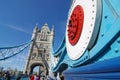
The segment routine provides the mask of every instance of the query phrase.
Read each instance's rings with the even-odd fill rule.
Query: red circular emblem
[[[83,8],[79,5],[77,5],[74,9],[70,17],[68,25],[68,32],[67,30],[68,34],[68,38],[71,45],[75,45],[78,41],[80,37],[82,31],[84,18],[84,13]]]

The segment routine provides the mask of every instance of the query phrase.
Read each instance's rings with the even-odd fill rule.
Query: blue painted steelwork
[[[58,58],[59,59],[58,62],[55,67],[52,68],[53,73],[54,72],[58,72],[60,73],[64,71],[65,70],[64,74],[66,79],[67,80],[102,80],[100,79],[107,80],[111,79],[115,80],[119,80],[120,78],[120,4],[119,6],[120,0],[102,0],[102,17],[101,24],[98,24],[100,27],[99,31],[97,35],[97,38],[95,42],[93,47],[89,49],[86,49],[86,50],[82,56],[79,59],[75,60],[71,60],[68,55],[66,50],[66,46],[65,37],[61,45],[58,50],[54,53],[53,52],[53,56]]]
[[[31,40],[31,41],[21,45],[10,47],[1,47],[0,50],[0,61],[3,60],[10,58],[16,55],[21,52],[28,47],[33,40]]]
[[[99,80],[97,79],[102,80],[111,80],[111,79],[115,80],[119,80],[120,78],[120,57],[115,57],[117,58],[113,58],[108,60],[101,61],[93,64],[88,64],[90,65],[83,66],[79,68],[73,68],[64,72],[65,75],[67,80],[87,80],[85,79],[90,80],[97,80],[95,79]]]

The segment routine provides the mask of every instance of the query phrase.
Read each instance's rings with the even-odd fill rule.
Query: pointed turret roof
[[[42,30],[47,30],[45,31],[50,32],[50,30],[47,23],[45,23],[41,29]]]
[[[34,28],[33,32],[37,32],[38,30],[38,24],[36,24]]]

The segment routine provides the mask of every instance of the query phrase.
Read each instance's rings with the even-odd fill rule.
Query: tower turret
[[[38,24],[36,24],[34,29],[33,32],[32,36],[32,40],[36,38],[36,35],[38,31]]]
[[[28,54],[28,58],[26,62],[25,72],[28,72],[26,73],[31,74],[33,71],[34,67],[39,66],[40,68],[38,72],[39,72],[38,74],[41,72],[43,72],[44,75],[48,74],[49,70],[50,57],[52,46],[50,46],[54,43],[52,42],[53,40],[54,30],[53,28],[51,32],[50,30],[47,23],[45,23],[40,30],[38,30],[38,26],[37,23],[33,31],[32,37],[33,41],[30,46]]]

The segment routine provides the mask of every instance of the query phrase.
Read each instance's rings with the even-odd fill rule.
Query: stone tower
[[[45,75],[48,74],[50,61],[50,56],[52,48],[53,41],[54,35],[54,28],[52,28],[51,32],[50,30],[47,23],[45,23],[43,27],[39,30],[38,27],[38,25],[36,25],[33,31],[32,38],[33,42],[31,44],[29,48],[28,57],[26,61],[25,68],[25,73],[30,74],[32,74],[34,67],[39,66],[39,72]]]

